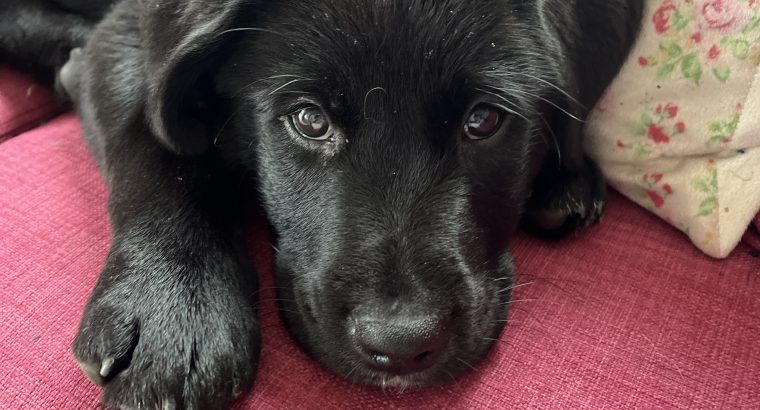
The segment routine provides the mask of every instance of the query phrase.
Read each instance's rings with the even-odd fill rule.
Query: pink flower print
[[[647,58],[643,57],[639,57],[638,62],[638,64],[642,67],[646,67],[649,65],[649,61]]]
[[[656,208],[660,209],[661,208],[665,205],[665,200],[660,194],[655,191],[650,189],[646,191],[648,196]]]
[[[674,12],[676,12],[676,7],[674,3],[670,0],[665,0],[659,8],[657,9],[652,18],[653,24],[654,22],[655,29],[658,34],[663,34],[670,28],[670,24],[671,18]]]
[[[675,138],[685,133],[687,127],[686,123],[678,118],[680,111],[679,106],[671,103],[666,104],[660,104],[650,109],[651,111],[643,113],[639,122],[633,130],[634,135],[640,139],[633,141],[628,141],[622,140],[617,142],[617,147],[621,149],[633,149],[632,153],[635,159],[647,159],[654,151],[655,153],[657,145],[668,144]],[[656,179],[663,178],[656,174],[651,176]]]
[[[710,50],[709,50],[707,55],[709,60],[716,60],[720,57],[721,53],[720,49],[717,45],[713,45]]]
[[[643,187],[653,206],[657,209],[661,209],[665,206],[668,197],[670,197],[674,192],[671,186],[668,183],[660,184],[664,182],[665,175],[660,173],[654,174],[645,174],[643,177]]]
[[[649,139],[653,141],[658,144],[663,143],[669,143],[671,138],[667,135],[662,127],[656,124],[651,124],[648,129],[647,135]]]
[[[668,118],[675,118],[678,114],[678,110],[679,110],[677,106],[671,104],[667,104],[664,109],[664,112],[667,113]]]
[[[729,34],[737,32],[742,28],[747,21],[752,10],[747,1],[735,0],[700,0],[698,10],[700,26],[704,29],[718,31],[725,34]]]
[[[699,31],[691,36],[691,40],[695,43],[697,44],[701,43],[702,39],[702,35]]]

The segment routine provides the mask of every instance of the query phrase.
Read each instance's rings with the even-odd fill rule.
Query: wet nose
[[[432,367],[440,357],[448,341],[447,327],[445,322],[433,316],[386,315],[373,315],[362,315],[353,317],[355,346],[359,354],[366,363],[376,369],[400,375],[420,372]]]

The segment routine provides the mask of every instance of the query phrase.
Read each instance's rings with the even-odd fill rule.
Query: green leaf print
[[[720,82],[725,84],[730,77],[731,72],[730,68],[726,67],[727,68],[717,68],[712,71],[715,76]]]
[[[693,184],[695,189],[701,192],[708,193],[710,193],[710,189],[705,181],[700,179],[696,179]]]
[[[742,39],[738,39],[731,42],[730,48],[735,57],[739,59],[745,59],[748,55],[750,46],[748,41]]]
[[[707,146],[710,147],[729,142],[736,131],[741,117],[740,113],[735,113],[731,118],[731,120],[726,122],[716,121],[709,123],[708,128],[709,132],[713,134],[707,141]]]
[[[705,193],[709,195],[700,205],[697,217],[705,217],[711,215],[717,210],[719,203],[717,196],[718,188],[718,177],[717,170],[713,167],[710,171],[710,177],[707,179],[702,179],[698,178],[693,181],[693,186],[697,191]]]
[[[644,125],[644,126],[648,127],[654,123],[653,119],[652,118],[649,114],[645,113],[641,115],[641,121]],[[643,133],[646,134],[646,131]]]
[[[674,13],[672,18],[673,20],[673,24],[677,31],[680,31],[687,27],[690,21],[690,20],[684,17],[680,10],[676,9]]]
[[[706,199],[700,205],[699,212],[697,216],[702,217],[708,216],[712,214],[718,207],[718,198],[713,196]]]
[[[661,78],[669,75],[674,71],[676,64],[677,63],[663,63],[665,64],[661,65],[657,72],[657,76]]]
[[[713,193],[717,193],[718,189],[718,178],[717,171],[716,169],[712,169],[711,174],[711,184],[710,184]]]
[[[757,15],[750,19],[750,20],[747,25],[743,28],[742,32],[743,34],[747,34],[759,27],[760,27],[760,15]]]
[[[668,57],[668,59],[676,59],[682,55],[682,48],[678,44],[674,43],[668,44],[661,44],[660,48]]]
[[[715,135],[709,138],[707,145],[710,147],[721,144],[725,142],[726,138],[724,135]]]
[[[681,60],[681,69],[683,74],[685,78],[693,80],[695,84],[699,85],[703,71],[700,63],[695,52],[691,54],[687,55]]]
[[[740,118],[740,117],[739,113],[735,114],[730,122],[726,123],[725,128],[728,134],[734,134],[738,126]]]
[[[652,151],[647,149],[643,147],[637,147],[634,152],[634,155],[636,159],[645,159],[649,157],[651,155]]]

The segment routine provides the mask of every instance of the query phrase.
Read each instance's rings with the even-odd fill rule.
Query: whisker
[[[558,157],[558,167],[562,168],[562,150],[560,145],[559,140],[553,128],[542,115],[541,120],[545,125],[551,136],[554,143],[556,152]]]
[[[251,87],[259,83],[267,81],[274,80],[282,78],[294,78],[298,80],[307,81],[316,81],[313,79],[307,78],[302,76],[287,74],[280,74],[258,79],[251,82],[240,88],[232,97],[238,97],[242,92]]]
[[[474,371],[478,370],[472,365],[463,359],[459,357],[457,357],[456,360],[462,363]]]
[[[501,93],[527,95],[546,102],[572,118],[582,123],[585,122],[558,106],[554,103],[538,95],[526,91],[516,90],[509,90],[496,87],[489,87]],[[538,116],[540,120],[544,125],[553,139],[558,157],[560,166],[562,161],[561,157],[562,155],[559,140],[551,125],[546,120],[543,116]],[[502,94],[482,89],[477,89],[480,91],[494,96],[515,106],[517,105]],[[532,123],[525,116],[515,112],[514,110],[508,110],[506,111],[511,112],[523,119],[527,122]]]
[[[491,95],[517,108],[517,106],[514,102],[503,96],[494,92],[479,88],[475,90],[477,90]],[[530,124],[531,121],[524,115],[515,110],[504,106],[498,107],[501,108],[508,112],[521,118]]]
[[[301,96],[307,95],[305,96],[310,95],[310,93],[306,91],[300,90],[284,90],[286,91],[281,91],[277,92],[277,94],[282,95],[303,95]]]
[[[535,284],[535,281],[530,281],[532,282],[527,282],[510,286],[499,291],[498,293],[502,293],[513,290],[519,288]]]
[[[219,147],[219,140],[226,128],[234,117],[235,117],[242,108],[243,106],[241,105],[236,108],[224,123],[218,132],[213,141],[213,145],[216,147]]]
[[[242,27],[230,29],[223,31],[218,34],[220,36],[230,33],[239,32],[249,31],[256,32],[263,32],[273,34],[283,37],[285,36],[283,34],[272,30],[254,27]]]
[[[537,299],[518,299],[516,300],[511,300],[507,302],[499,304],[500,306],[516,304],[517,303],[526,303],[535,302],[539,300]]]
[[[290,74],[277,74],[279,75],[274,75],[264,78],[267,80],[272,80],[282,78],[294,78],[306,80],[314,81],[314,79],[309,79],[309,78],[298,75]]]
[[[352,367],[352,368],[344,377],[345,379],[349,379],[352,374],[361,367],[361,364],[357,364]]]
[[[581,123],[585,123],[585,121],[576,116],[565,109],[561,107],[556,103],[548,99],[537,94],[532,93],[526,90],[513,89],[509,90],[510,93],[521,94],[529,96],[545,102],[563,113],[569,117]]]
[[[506,319],[504,320],[496,320],[492,322],[495,323],[505,323],[510,325],[514,325],[523,324],[521,323],[523,322]]]
[[[363,115],[365,120],[374,120],[367,115],[368,107],[368,101],[371,94],[376,91],[380,91],[385,94],[387,95],[387,90],[383,87],[377,87],[370,89],[365,95],[363,107]]]
[[[551,82],[542,78],[533,75],[526,72],[518,72],[516,73],[543,83],[558,91],[568,98],[577,105],[584,110],[588,109],[582,103],[562,88]]]
[[[275,89],[269,93],[269,97],[275,94],[285,88],[295,83],[307,81],[311,81],[312,80],[304,79],[295,79],[286,83]]]

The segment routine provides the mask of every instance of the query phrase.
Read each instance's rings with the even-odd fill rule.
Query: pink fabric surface
[[[237,409],[535,408],[547,409],[654,408],[760,409],[760,260],[743,244],[725,261],[714,261],[693,248],[681,234],[618,195],[613,195],[603,224],[566,241],[551,244],[521,233],[512,241],[522,283],[531,283],[518,289],[509,319],[514,321],[476,372],[445,386],[401,393],[355,386],[333,376],[300,351],[287,335],[275,310],[271,273],[272,254],[263,222],[252,225],[250,252],[261,274],[263,349],[256,389],[237,404]],[[0,360],[0,409],[96,409],[99,392],[79,371],[69,353],[80,315],[109,246],[109,227],[105,210],[106,191],[81,138],[78,121],[68,114],[47,125],[0,144]]]
[[[4,66],[0,66],[0,142],[19,133],[27,130],[39,124],[41,120],[49,119],[53,115],[60,113],[61,109],[50,91],[34,83],[30,78]]]

